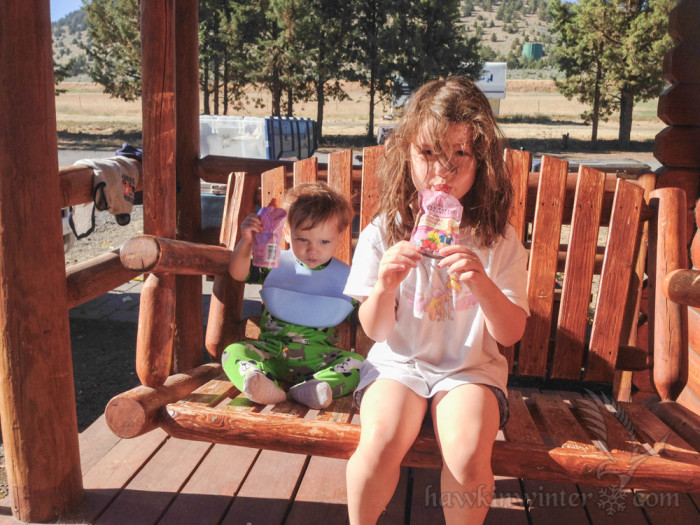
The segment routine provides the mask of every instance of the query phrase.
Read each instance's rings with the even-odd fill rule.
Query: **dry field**
[[[536,153],[548,152],[561,153],[562,135],[569,134],[569,152],[595,152],[599,154],[620,155],[613,147],[619,130],[616,118],[600,124],[599,131],[600,144],[595,148],[590,145],[591,127],[582,123],[580,115],[585,108],[575,100],[568,100],[557,92],[552,80],[508,80],[506,99],[500,101],[499,119],[504,133],[516,147],[522,146]],[[98,85],[87,83],[65,83],[60,87],[69,90],[56,98],[57,117],[60,147],[65,148],[97,147],[103,146],[109,148],[122,142],[140,143],[141,115],[141,101],[126,102],[104,95]],[[348,136],[350,144],[358,144],[368,125],[368,96],[359,84],[346,84],[348,99],[343,101],[328,100],[324,109],[324,136]],[[656,99],[635,106],[631,153],[643,160],[653,159],[651,153],[653,137],[665,126],[656,116]],[[269,115],[270,94],[266,92],[250,92],[249,110],[228,113],[262,117]],[[294,116],[316,118],[316,102],[297,103],[294,109]],[[378,126],[392,124],[381,117],[390,111],[389,105],[380,102],[375,107],[375,134]],[[264,107],[255,107],[252,98],[260,98]]]

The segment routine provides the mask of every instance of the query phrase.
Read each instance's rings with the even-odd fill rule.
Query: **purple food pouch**
[[[442,247],[450,245],[457,244],[463,208],[459,200],[449,194],[449,188],[441,185],[432,190],[427,188],[419,193],[419,210],[415,225],[410,240],[420,248],[422,254],[435,258],[440,258],[439,251]]]
[[[252,264],[258,267],[271,268],[278,268],[282,242],[282,235],[285,219],[287,214],[285,210],[275,206],[275,200],[273,199],[269,206],[263,207],[257,212],[263,226],[263,230],[255,235],[255,241],[253,245],[253,259]]]

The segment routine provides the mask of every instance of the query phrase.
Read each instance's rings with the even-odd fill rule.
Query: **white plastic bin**
[[[303,159],[312,156],[316,150],[315,123],[313,119],[269,117],[218,116],[200,115],[200,156],[212,155],[275,160],[282,158],[292,158]]]

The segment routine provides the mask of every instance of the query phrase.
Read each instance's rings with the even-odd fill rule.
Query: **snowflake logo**
[[[599,490],[599,500],[597,503],[598,507],[604,511],[609,516],[613,516],[615,513],[624,511],[626,507],[626,500],[628,493],[624,491],[622,486],[611,486]]]

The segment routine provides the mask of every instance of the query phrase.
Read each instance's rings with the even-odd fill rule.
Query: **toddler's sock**
[[[286,400],[286,393],[281,389],[261,371],[256,369],[249,372],[244,376],[243,392],[248,399],[256,403],[265,404],[276,404]]]
[[[311,408],[316,409],[320,409],[328,407],[332,400],[332,391],[330,386],[327,382],[315,379],[312,379],[296,385],[290,388],[289,393],[294,400]]]

